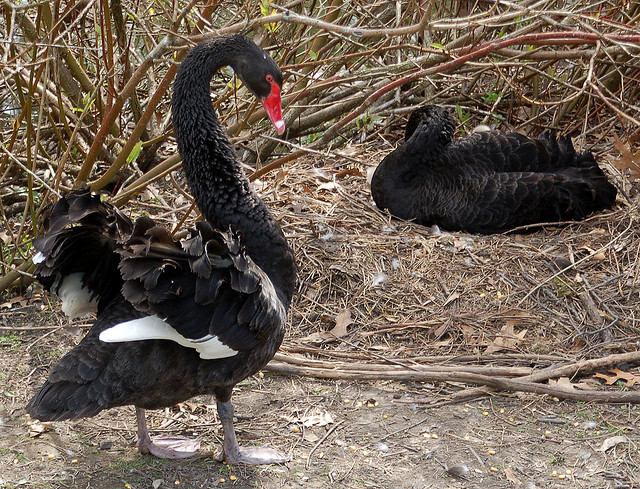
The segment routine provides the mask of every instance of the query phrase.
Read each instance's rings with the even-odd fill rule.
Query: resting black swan
[[[272,59],[250,40],[240,34],[215,38],[196,46],[182,62],[175,80],[172,105],[175,135],[194,199],[205,217],[183,242],[175,242],[166,230],[144,216],[133,223],[127,217],[86,190],[76,191],[57,202],[46,222],[47,234],[35,241],[38,278],[63,299],[63,309],[75,316],[97,309],[97,320],[82,341],[59,361],[38,393],[30,400],[26,411],[39,420],[66,420],[96,415],[100,410],[123,405],[136,405],[139,451],[167,458],[184,458],[194,454],[200,444],[170,437],[149,439],[143,410],[170,406],[199,394],[215,394],[224,436],[221,458],[230,463],[274,463],[286,461],[288,456],[267,447],[239,448],[234,431],[231,395],[234,385],[263,367],[274,355],[284,337],[287,311],[295,287],[296,269],[293,255],[280,228],[260,198],[253,191],[214,112],[209,96],[211,76],[222,66],[231,65],[240,78],[262,102],[279,133],[283,131],[280,96],[282,73]]]
[[[404,143],[385,157],[375,171],[371,183],[372,196],[377,206],[400,218],[426,225],[437,225],[445,229],[489,234],[507,231],[518,226],[539,223],[582,219],[590,213],[612,207],[616,196],[616,188],[609,183],[590,152],[576,153],[569,138],[557,138],[547,131],[536,140],[514,132],[481,131],[459,139],[452,139],[455,125],[446,109],[436,106],[427,106],[413,111],[407,123]]]

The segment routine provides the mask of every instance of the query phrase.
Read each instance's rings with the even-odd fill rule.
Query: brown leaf
[[[364,176],[360,171],[359,169],[355,168],[347,168],[336,173],[336,178],[342,178],[346,176],[354,176],[363,178]]]
[[[17,296],[4,303],[0,304],[0,309],[10,309],[15,305],[19,305],[17,306],[23,307],[27,305],[27,299],[21,296]]]
[[[619,380],[624,380],[627,387],[631,387],[637,383],[640,383],[640,377],[630,372],[626,372],[616,368],[617,369],[609,370],[610,373],[615,374],[612,376],[601,373],[595,373],[593,377],[599,378],[605,380],[606,385],[613,385]]]
[[[504,470],[506,478],[515,485],[518,486],[522,485],[522,482],[514,475],[513,471],[510,467],[506,467]]]
[[[449,329],[451,324],[451,320],[448,320],[436,327],[433,331],[431,336],[436,340],[440,339]]]
[[[51,429],[51,422],[37,422],[33,423],[29,426],[29,437],[37,437]]]
[[[516,350],[517,345],[521,343],[528,330],[524,329],[516,334],[514,328],[519,322],[511,320],[507,320],[501,330],[500,334],[496,336],[492,344],[488,346],[484,353],[487,354],[505,349],[510,350]]]
[[[449,304],[454,301],[460,297],[460,294],[456,292],[453,292],[455,293],[450,294],[443,305],[443,307]]]
[[[623,435],[616,436],[610,437],[604,440],[601,446],[598,450],[602,452],[605,452],[611,448],[612,448],[619,444],[624,443],[629,441],[627,437]]]
[[[622,172],[625,170],[629,170],[629,176],[632,178],[640,178],[640,152],[632,154],[628,147],[616,136],[615,137],[614,147],[620,152],[621,156],[617,161],[613,162],[617,169]]]
[[[337,315],[335,319],[336,324],[333,329],[329,333],[325,332],[322,334],[326,335],[326,339],[330,339],[339,338],[344,336],[348,333],[347,329],[353,322],[351,315],[350,309],[347,308]]]
[[[474,339],[474,335],[478,332],[476,330],[473,326],[466,324],[459,324],[458,326],[462,332],[464,337],[465,341],[470,342]]]
[[[561,377],[556,380],[552,379],[549,379],[548,384],[562,390],[570,391],[581,390],[593,390],[593,386],[590,385],[584,382],[579,382],[575,383],[571,381],[568,377]]]
[[[568,377],[561,377],[556,380],[550,378],[548,382],[550,386],[554,386],[557,388],[568,391],[576,391],[575,387]]]
[[[325,426],[334,423],[334,421],[330,413],[326,412],[325,413],[314,415],[303,416],[300,420],[305,427],[318,426]]]

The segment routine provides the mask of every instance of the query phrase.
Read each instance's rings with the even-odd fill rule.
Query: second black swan
[[[252,41],[241,35],[217,37],[196,46],[182,61],[174,83],[172,106],[175,135],[193,196],[206,221],[199,222],[187,240],[175,241],[167,231],[145,216],[134,222],[86,190],[76,191],[56,202],[46,222],[47,234],[35,241],[38,279],[63,300],[63,308],[71,317],[97,310],[97,320],[82,341],[54,366],[48,379],[26,407],[32,417],[47,421],[86,418],[113,406],[135,405],[138,424],[138,449],[166,459],[193,456],[200,443],[169,437],[149,438],[144,410],[171,406],[197,395],[214,394],[224,434],[221,459],[234,463],[258,464],[287,461],[287,455],[267,447],[239,447],[233,425],[233,408],[230,399],[234,385],[260,370],[274,355],[284,337],[288,308],[297,282],[294,257],[277,222],[251,187],[215,114],[210,99],[210,79],[218,69],[229,64],[247,87],[260,99],[279,133],[284,130],[280,93],[283,75],[273,60]]]
[[[536,139],[513,132],[483,131],[453,140],[455,124],[446,109],[431,105],[418,109],[411,114],[405,129],[405,142],[386,156],[376,169],[371,182],[372,197],[379,208],[386,209],[394,216],[426,225],[437,225],[447,230],[489,234],[504,232],[519,226],[541,223],[579,220],[594,212],[609,208],[615,203],[616,187],[610,184],[590,152],[577,153],[569,139],[546,132]]]

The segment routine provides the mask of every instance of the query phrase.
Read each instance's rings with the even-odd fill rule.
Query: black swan
[[[95,309],[98,318],[83,340],[57,363],[39,392],[28,402],[27,413],[40,420],[64,420],[91,416],[113,406],[132,405],[136,406],[139,451],[166,458],[184,458],[194,454],[200,443],[169,437],[149,439],[144,410],[170,406],[196,395],[214,394],[224,434],[222,459],[231,464],[279,463],[288,460],[287,455],[266,447],[240,448],[233,428],[232,387],[267,364],[281,344],[285,331],[287,311],[295,288],[296,272],[294,257],[277,222],[251,187],[216,116],[210,100],[210,79],[220,67],[229,65],[263,104],[278,132],[283,132],[280,92],[283,77],[277,65],[264,51],[243,35],[221,36],[197,45],[183,60],[175,79],[172,102],[175,135],[193,196],[207,221],[198,222],[189,238],[177,243],[166,230],[145,216],[134,222],[87,190],[76,191],[56,202],[45,223],[46,235],[35,240],[38,279],[63,299],[63,309],[73,317]]]
[[[455,124],[446,109],[436,106],[426,106],[413,112],[406,125],[404,143],[385,157],[376,169],[371,182],[371,194],[377,206],[397,217],[426,225],[436,225],[451,231],[460,230],[472,233],[499,233],[524,225],[582,219],[590,213],[612,207],[616,196],[616,188],[610,184],[590,152],[576,153],[570,139],[545,132],[537,140],[514,132],[506,133],[490,130],[483,130],[459,139],[453,139]]]

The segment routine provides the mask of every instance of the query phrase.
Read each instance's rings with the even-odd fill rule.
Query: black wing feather
[[[254,347],[281,322],[284,309],[275,293],[271,294],[264,292],[273,288],[265,273],[252,261],[241,244],[241,235],[232,229],[227,232],[216,231],[207,222],[199,222],[189,238],[181,242],[174,241],[163,228],[151,227],[146,223],[138,228],[137,223],[130,241],[124,243],[120,268],[124,281],[123,294],[138,310],[161,317],[184,337],[196,340],[212,335],[217,337],[222,343],[237,351],[244,351]]]

